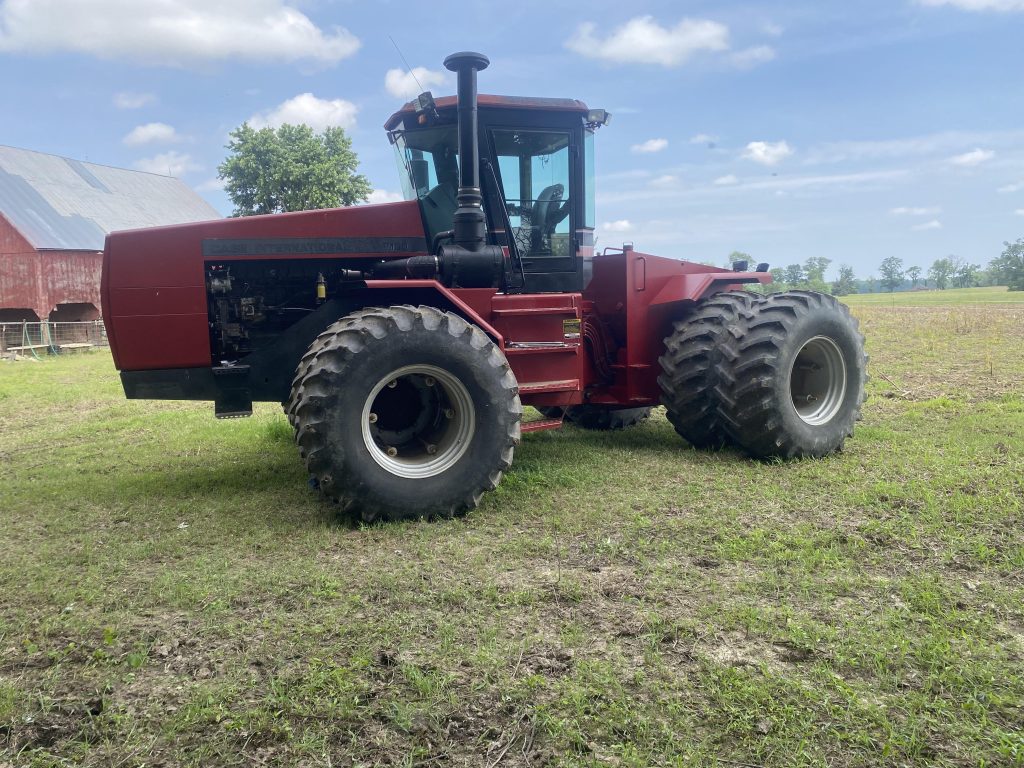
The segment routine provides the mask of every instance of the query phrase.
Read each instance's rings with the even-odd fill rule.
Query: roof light
[[[588,125],[595,127],[608,125],[610,123],[612,115],[603,109],[593,109],[588,111],[586,119]]]

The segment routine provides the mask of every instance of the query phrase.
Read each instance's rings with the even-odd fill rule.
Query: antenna
[[[416,77],[413,70],[410,66],[404,55],[394,39],[391,35],[388,35],[389,39],[392,43],[406,68],[406,69],[413,78],[419,89],[420,93],[424,93],[424,89]]]

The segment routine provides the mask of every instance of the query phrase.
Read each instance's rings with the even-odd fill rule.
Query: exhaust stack
[[[485,220],[482,205],[479,170],[477,85],[477,72],[487,68],[489,60],[485,55],[474,52],[458,52],[446,57],[443,63],[447,69],[457,73],[458,121],[458,146],[460,168],[457,198],[458,208],[453,217],[453,243],[469,251],[480,251],[486,243]]]

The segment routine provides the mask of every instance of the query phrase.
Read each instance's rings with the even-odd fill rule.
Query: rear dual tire
[[[663,372],[659,380],[669,420],[679,434],[697,448],[717,448],[731,443],[757,458],[790,458],[823,456],[841,449],[846,438],[851,436],[863,402],[867,360],[863,350],[863,338],[847,308],[833,297],[810,291],[789,291],[764,297],[739,291],[716,294],[700,302],[687,318],[675,324],[673,332],[666,340],[666,352],[659,360]]]
[[[791,291],[768,296],[754,307],[743,322],[742,332],[726,341],[716,387],[719,415],[726,434],[753,456],[763,458],[823,457],[841,449],[847,437],[852,437],[865,396],[867,359],[858,325],[845,306],[832,296],[810,291]]]
[[[762,297],[746,291],[731,291],[716,294],[701,301],[686,318],[674,323],[672,334],[665,339],[665,353],[658,359],[662,372],[658,380],[667,417],[679,435],[696,448],[718,449],[730,441],[722,423],[716,389],[719,383],[719,368],[724,360],[725,350],[731,338],[742,332],[741,320]]]

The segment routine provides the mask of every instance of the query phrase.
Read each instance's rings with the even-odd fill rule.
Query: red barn
[[[49,320],[58,321],[94,320],[101,315],[100,284],[104,236],[111,231],[219,218],[219,214],[183,182],[172,177],[99,165],[22,149],[0,146],[0,322]]]

